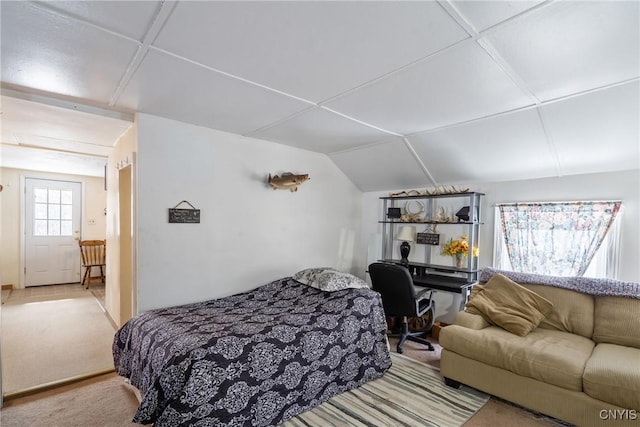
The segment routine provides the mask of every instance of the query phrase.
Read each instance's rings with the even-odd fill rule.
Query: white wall
[[[493,209],[497,203],[524,201],[563,201],[586,200],[622,200],[624,208],[621,227],[621,255],[619,280],[638,282],[640,278],[640,209],[640,171],[634,170],[624,172],[569,176],[534,180],[456,185],[457,189],[470,187],[472,191],[485,193],[481,207],[483,224],[480,229],[480,248],[479,264],[480,268],[492,265],[494,229],[493,218]],[[380,196],[388,196],[390,192],[368,192],[363,194],[363,206],[361,230],[363,244],[359,249],[360,256],[357,262],[357,271],[362,275],[368,264],[381,256],[379,238],[381,226],[378,222],[382,217]],[[437,315],[441,321],[452,322],[455,311],[460,302],[459,298],[453,298],[451,294],[439,293],[436,299]]]
[[[137,117],[138,135],[138,278],[140,311],[161,307],[220,297],[251,289],[309,266],[332,266],[352,272],[357,254],[361,213],[361,193],[325,155],[143,114]],[[312,179],[303,184],[296,193],[271,189],[266,183],[267,175],[283,172],[308,173]],[[201,211],[201,224],[168,224],[168,210],[186,199]]]
[[[20,196],[21,180],[27,177],[78,182],[83,183],[82,220],[82,239],[105,239],[106,218],[104,212],[106,205],[106,193],[104,189],[104,179],[95,177],[37,172],[28,170],[8,168],[1,168],[3,189],[0,195],[1,223],[0,256],[0,266],[2,285],[12,284],[15,288],[20,286],[20,255],[22,250],[20,235],[22,210],[20,204],[22,200]],[[78,259],[80,259],[80,253],[78,249]],[[91,224],[88,220],[94,220]]]

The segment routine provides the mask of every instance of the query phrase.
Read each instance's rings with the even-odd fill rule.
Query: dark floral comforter
[[[113,345],[114,362],[117,372],[128,379],[141,393],[143,399],[132,421],[139,423],[154,423],[156,427],[185,425],[206,426],[262,426],[275,425],[300,413],[309,410],[334,396],[382,376],[391,364],[385,337],[386,322],[379,294],[369,289],[349,289],[333,292],[324,292],[302,284],[291,278],[283,278],[248,292],[216,300],[145,312],[127,322],[116,334]]]

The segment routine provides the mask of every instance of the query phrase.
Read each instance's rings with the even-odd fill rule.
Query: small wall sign
[[[200,209],[197,209],[187,201],[185,199],[179,203],[173,208],[169,208],[169,223],[200,223]],[[186,209],[178,209],[178,206],[185,203],[191,207]]]
[[[435,233],[417,233],[417,237],[416,241],[418,244],[439,245],[439,239],[440,235]]]

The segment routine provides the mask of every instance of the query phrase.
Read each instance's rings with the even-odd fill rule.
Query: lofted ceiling
[[[1,2],[2,140],[2,166],[30,158],[37,151],[44,164],[57,156],[103,164],[109,148],[131,123],[132,113],[138,111],[327,154],[362,191],[369,191],[488,181],[501,181],[635,169],[640,168],[640,3],[636,1],[441,1],[374,2],[308,1],[282,2],[260,1],[109,1]]]

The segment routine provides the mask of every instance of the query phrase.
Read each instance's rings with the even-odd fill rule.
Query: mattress
[[[369,289],[347,289],[334,292],[321,291],[286,277],[247,292],[219,299],[145,312],[131,319],[116,332],[113,345],[114,364],[118,373],[128,379],[140,392],[142,400],[132,421],[145,424],[152,423],[157,427],[186,425],[217,426],[264,426],[275,425],[315,407],[334,396],[382,376],[392,364],[386,340],[386,322],[379,294]]]

